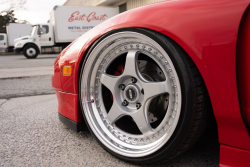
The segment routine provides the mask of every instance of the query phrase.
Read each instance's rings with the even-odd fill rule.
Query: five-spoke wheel
[[[104,71],[100,76],[100,83],[107,87],[111,92],[113,96],[113,104],[111,108],[107,114],[107,118],[111,125],[115,123],[115,121],[123,116],[127,115],[131,117],[145,138],[150,135],[154,135],[157,131],[151,127],[147,115],[148,110],[151,102],[153,98],[159,95],[166,93],[175,92],[171,82],[168,82],[168,80],[156,82],[149,81],[144,78],[140,72],[138,65],[138,55],[141,53],[139,48],[136,49],[127,49],[126,60],[124,72],[119,76],[115,76],[109,75]],[[124,90],[119,89],[120,84],[125,86]],[[141,90],[145,90],[142,94]],[[161,127],[164,129],[164,126]]]
[[[94,44],[85,59],[81,74],[80,93],[84,117],[90,130],[105,149],[114,155],[128,161],[141,164],[164,161],[172,157],[175,149],[182,145],[185,139],[185,134],[189,133],[191,122],[194,117],[192,109],[194,103],[194,99],[187,89],[194,89],[190,75],[182,57],[171,44],[171,43],[160,35],[145,30],[135,29],[135,31],[120,31],[105,35]]]

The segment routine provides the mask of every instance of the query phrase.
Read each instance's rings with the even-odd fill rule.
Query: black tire
[[[85,57],[83,61],[82,66],[80,77],[81,77],[85,66],[85,64],[90,54],[98,43],[107,37],[115,33],[125,31],[130,31],[139,33],[145,35],[149,37],[158,43],[166,51],[174,65],[180,80],[182,95],[182,103],[180,117],[176,128],[174,132],[166,144],[161,148],[157,151],[149,155],[142,157],[127,157],[116,153],[105,146],[95,135],[89,125],[83,110],[81,95],[81,78],[79,80],[79,97],[83,115],[84,118],[89,130],[102,147],[108,152],[114,156],[130,163],[141,165],[161,165],[183,153],[195,143],[199,139],[207,124],[208,120],[208,110],[210,106],[208,94],[203,80],[196,66],[192,60],[179,45],[169,38],[157,32],[152,31],[138,28],[127,28],[123,29],[115,30],[106,34],[97,40],[92,46],[89,50]]]
[[[38,48],[33,44],[28,44],[23,50],[23,52],[24,56],[28,59],[33,59],[37,57],[39,52]]]

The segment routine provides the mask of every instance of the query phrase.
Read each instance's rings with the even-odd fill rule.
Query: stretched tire
[[[193,62],[177,44],[167,37],[155,32],[136,28],[129,28],[127,29],[114,31],[105,35],[97,41],[88,52],[83,63],[80,78],[80,87],[79,92],[83,115],[90,131],[104,149],[113,155],[128,162],[142,165],[146,164],[151,165],[161,164],[177,156],[182,153],[194,144],[200,136],[206,124],[208,103],[208,98],[203,80]]]
[[[33,59],[37,57],[39,52],[37,47],[36,46],[32,44],[27,44],[29,45],[25,46],[24,50],[23,48],[23,53],[25,57],[29,59]]]

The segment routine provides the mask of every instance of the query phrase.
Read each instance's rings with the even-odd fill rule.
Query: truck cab
[[[50,47],[54,45],[54,40],[53,25],[49,23],[45,23],[47,24],[41,24],[33,25],[33,28],[31,34],[28,36],[21,37],[14,40],[14,51],[17,53],[23,52],[24,56],[28,58],[36,58],[39,52],[40,54],[43,47]]]
[[[0,50],[6,50],[8,46],[7,36],[8,35],[4,33],[0,33]]]
[[[55,6],[50,13],[50,23],[33,25],[33,29],[31,35],[15,39],[14,41],[15,45],[14,48],[15,52],[22,52],[26,58],[36,58],[39,53],[48,53],[48,51],[55,52],[55,49],[59,51],[65,48],[72,42],[85,33],[102,22],[120,13],[117,7],[100,7],[78,6]]]

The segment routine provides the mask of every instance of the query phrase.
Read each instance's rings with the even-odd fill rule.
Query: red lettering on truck
[[[90,22],[96,20],[105,20],[107,16],[107,14],[105,14],[97,16],[96,13],[97,12],[92,12],[88,15],[82,14],[84,15],[80,15],[80,12],[78,11],[74,11],[76,12],[73,12],[68,20],[70,22],[72,22],[76,20],[77,21],[84,21],[86,18],[86,21]]]

